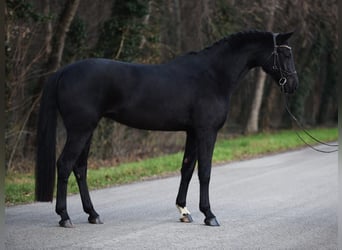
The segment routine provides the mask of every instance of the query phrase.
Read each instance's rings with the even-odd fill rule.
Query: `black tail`
[[[35,190],[35,197],[36,201],[52,201],[55,183],[56,163],[56,136],[57,114],[57,85],[59,74],[55,73],[49,78],[44,87],[40,105],[37,135],[37,153],[36,164],[35,179],[36,183]]]

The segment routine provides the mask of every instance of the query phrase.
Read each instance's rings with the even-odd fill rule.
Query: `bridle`
[[[274,48],[272,53],[268,58],[266,61],[268,61],[270,57],[273,57],[273,64],[272,69],[276,71],[279,71],[281,77],[278,82],[279,85],[282,91],[283,92],[284,92],[284,88],[287,82],[287,79],[289,76],[297,74],[297,72],[295,71],[288,71],[284,69],[282,69],[280,62],[280,60],[278,50],[279,49],[283,48],[292,51],[292,49],[290,46],[286,45],[277,45],[276,42],[276,38],[278,34],[279,33],[273,33],[273,46]]]

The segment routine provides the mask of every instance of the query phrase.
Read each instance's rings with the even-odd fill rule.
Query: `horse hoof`
[[[191,216],[191,214],[183,214],[183,215],[180,219],[180,221],[185,223],[189,223],[193,222],[193,220]]]
[[[62,227],[67,228],[74,228],[74,226],[71,221],[70,219],[66,219],[68,220],[63,220],[59,221],[59,225]]]
[[[91,224],[103,224],[103,223],[100,218],[99,216],[97,217],[93,218],[95,217],[90,217],[88,218],[88,222]]]
[[[205,221],[204,219],[205,225],[210,226],[220,226],[220,225],[216,219],[216,217],[212,217],[214,218],[208,218],[210,219],[206,218]]]

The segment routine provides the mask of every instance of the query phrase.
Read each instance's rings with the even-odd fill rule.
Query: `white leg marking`
[[[180,220],[182,222],[184,222],[189,223],[193,221],[191,215],[190,211],[185,207],[184,208],[177,205],[176,206],[178,209],[181,215]]]
[[[183,216],[189,214],[191,214],[187,208],[185,206],[184,208],[177,205],[176,205],[182,217]]]

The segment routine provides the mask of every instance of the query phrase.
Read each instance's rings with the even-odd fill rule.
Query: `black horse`
[[[57,162],[57,188],[56,211],[61,217],[60,227],[72,227],[66,206],[68,178],[73,170],[77,180],[84,210],[89,215],[88,222],[97,224],[102,223],[98,214],[94,209],[89,194],[86,180],[87,170],[87,160],[93,132],[101,118],[105,117],[135,128],[152,130],[173,131],[185,131],[187,136],[181,171],[181,179],[176,204],[181,214],[181,222],[192,222],[190,214],[186,207],[186,198],[189,184],[197,161],[200,186],[200,211],[204,213],[206,225],[215,226],[219,225],[209,203],[209,187],[212,157],[217,134],[227,118],[230,98],[238,83],[250,69],[259,66],[274,79],[285,93],[292,93],[297,87],[298,81],[291,50],[287,41],[292,33],[275,34],[270,32],[250,31],[233,34],[198,52],[192,52],[176,58],[168,63],[157,65],[146,65],[120,62],[106,59],[89,59],[80,61],[67,66],[54,73],[45,84],[40,107],[37,139],[38,145],[36,171],[36,201],[52,201],[55,180],[56,164],[55,146],[56,142],[56,122],[58,110],[63,120],[67,133],[67,139],[62,153]]]

